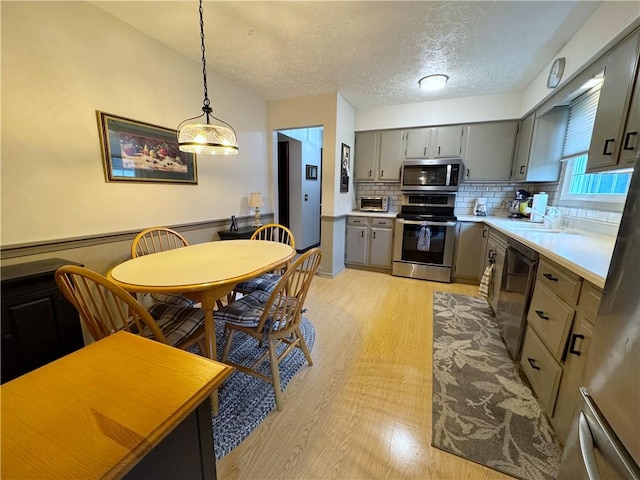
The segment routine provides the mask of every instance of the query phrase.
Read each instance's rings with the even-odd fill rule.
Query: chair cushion
[[[267,273],[238,284],[234,289],[236,291],[242,293],[249,293],[255,291],[262,291],[270,293],[277,285],[281,278],[281,274]]]
[[[171,294],[155,293],[150,295],[155,302],[167,303],[180,306],[188,307],[193,306],[196,302],[188,298],[182,296],[178,294]]]
[[[214,312],[214,319],[246,327],[257,326],[263,312],[266,303],[270,297],[270,293],[258,290],[256,290],[225,306],[215,311]]]
[[[175,346],[195,332],[200,326],[204,324],[204,312],[201,308],[186,307],[160,302],[151,306],[148,310],[151,315],[156,321],[159,327],[170,345]],[[148,338],[153,338],[151,333],[147,327],[141,334]]]

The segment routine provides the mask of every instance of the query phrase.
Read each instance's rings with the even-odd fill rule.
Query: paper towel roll
[[[544,218],[543,215],[545,214],[548,200],[548,196],[545,192],[541,192],[533,195],[533,199],[531,207],[532,211],[530,217],[530,222],[542,223]]]

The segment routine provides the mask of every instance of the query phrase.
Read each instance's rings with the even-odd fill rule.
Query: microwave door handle
[[[421,225],[425,224],[426,225],[439,226],[454,227],[456,226],[456,222],[444,222],[422,221],[416,221],[401,219],[396,220],[400,223],[404,224],[415,225]]]
[[[451,175],[452,165],[450,164],[449,163],[446,167],[446,176],[445,185],[447,186],[451,185]]]

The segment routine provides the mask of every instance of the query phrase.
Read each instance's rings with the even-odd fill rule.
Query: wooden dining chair
[[[300,329],[304,302],[314,275],[320,263],[321,253],[320,248],[313,248],[303,254],[293,262],[282,276],[274,289],[269,293],[264,291],[256,290],[215,312],[214,319],[225,322],[225,329],[228,333],[221,361],[235,367],[239,370],[272,384],[275,392],[277,409],[282,410],[284,403],[281,392],[279,362],[297,348],[303,352],[309,365],[314,365],[310,353]],[[229,360],[233,338],[236,333],[249,335],[261,344],[266,344],[265,352],[253,365],[243,365]],[[269,361],[271,373],[270,377],[259,372],[258,368],[264,361]],[[287,345],[281,353],[276,353],[280,344]]]
[[[189,245],[187,241],[181,234],[176,231],[166,227],[150,227],[137,234],[132,243],[131,248],[131,257],[134,258],[163,251],[184,247]],[[193,306],[196,302],[180,294],[172,294],[154,293],[149,295],[154,302],[161,302],[184,306]],[[218,306],[222,306],[221,302]]]
[[[137,234],[132,243],[131,248],[131,257],[134,258],[152,253],[188,246],[187,240],[176,231],[165,227],[150,227]]]
[[[187,349],[196,343],[204,353],[204,314],[203,309],[158,302],[147,309],[128,292],[106,277],[87,268],[73,265],[67,265],[58,269],[55,274],[55,282],[64,295],[78,311],[82,321],[92,338],[97,341],[120,330],[124,330],[182,349]]]
[[[263,274],[249,280],[237,284],[233,291],[228,295],[228,302],[230,303],[236,299],[238,293],[245,295],[253,291],[258,290],[269,292],[273,290],[286,269],[287,264],[281,269]],[[251,236],[251,240],[262,240],[280,242],[289,245],[295,250],[295,240],[292,232],[285,226],[278,224],[267,224],[258,228]]]

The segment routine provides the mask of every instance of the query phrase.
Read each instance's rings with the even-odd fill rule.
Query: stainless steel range
[[[436,193],[428,194],[421,192],[404,192],[401,212],[397,215],[394,236],[393,262],[392,275],[444,282],[450,282],[454,248],[455,230],[457,219],[454,214],[455,194],[449,193]]]

